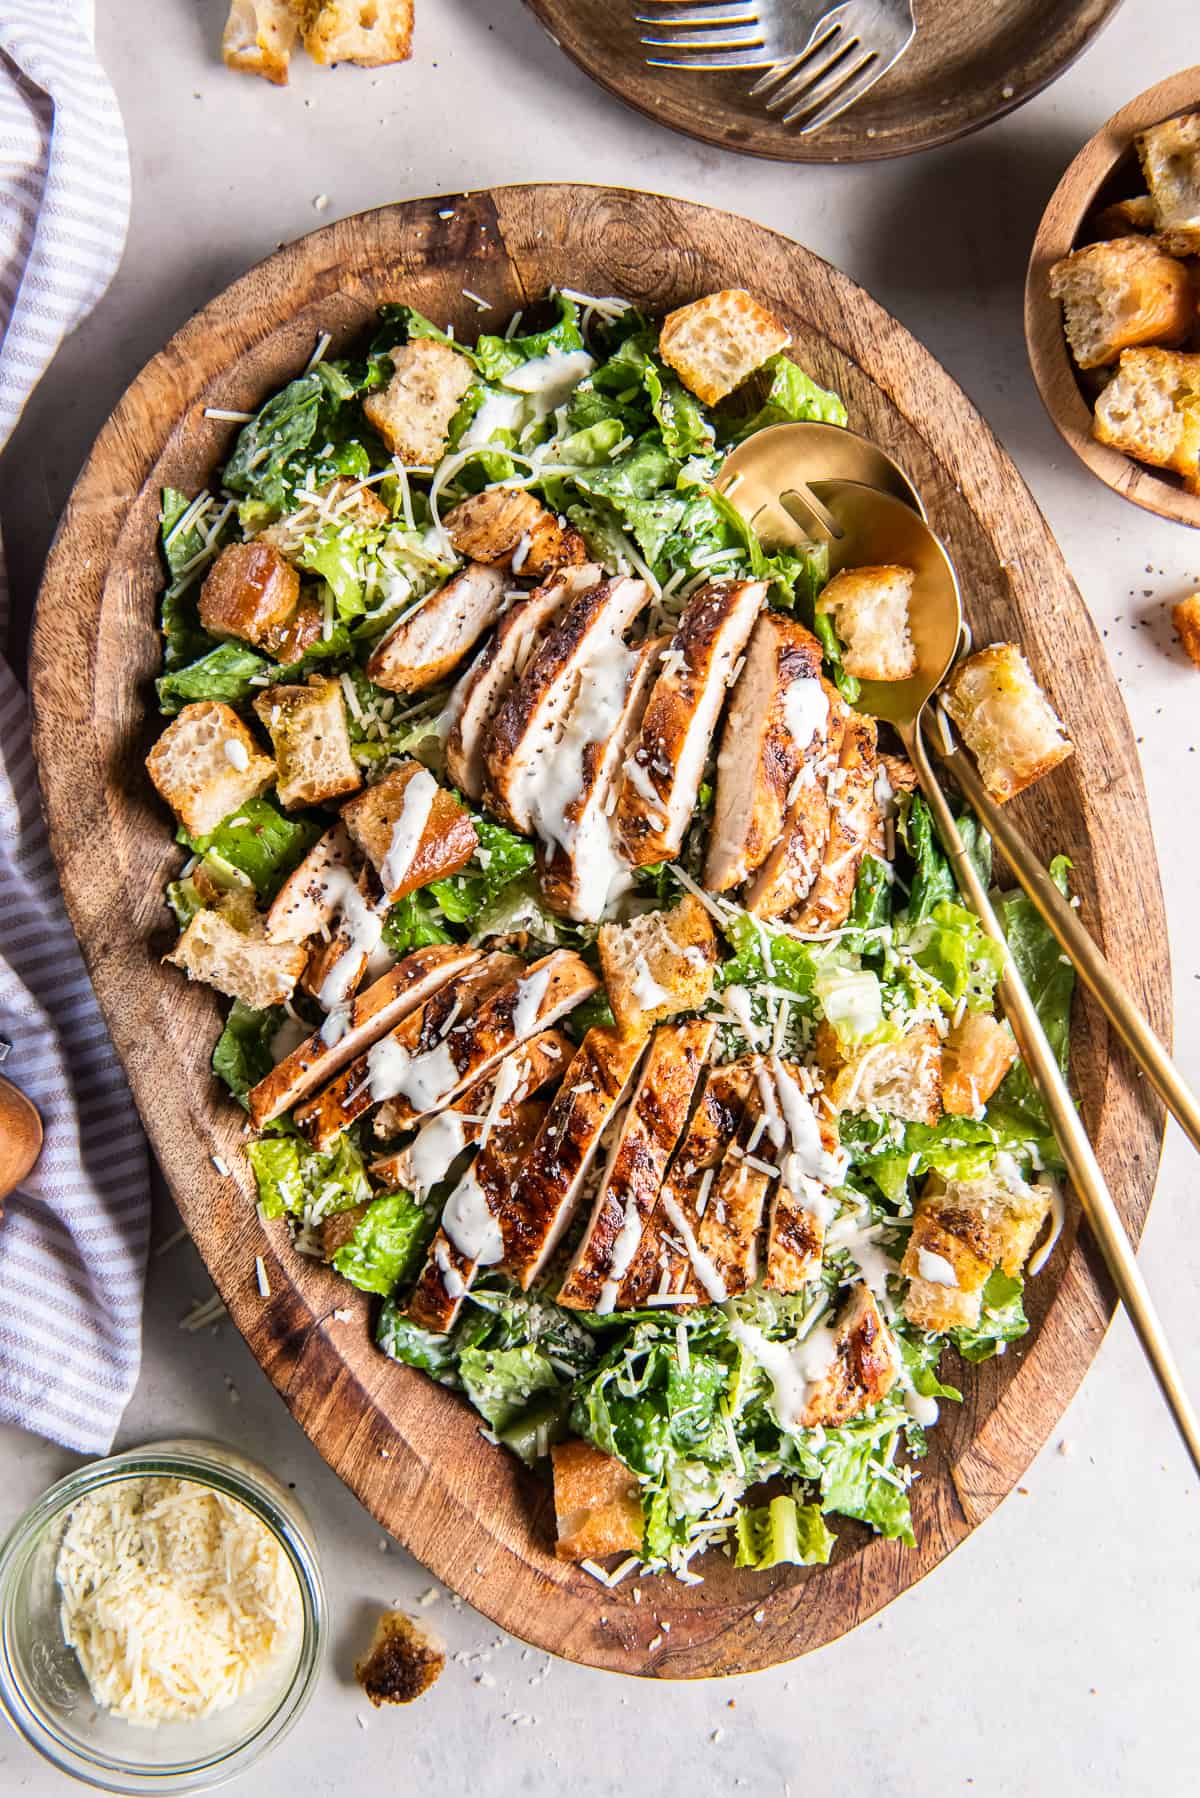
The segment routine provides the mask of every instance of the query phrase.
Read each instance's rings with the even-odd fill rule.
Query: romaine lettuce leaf
[[[197,701],[214,701],[237,705],[255,693],[254,679],[269,672],[272,664],[247,645],[230,641],[219,644],[196,661],[176,668],[157,679],[156,686],[160,708],[165,715],[174,715],[187,703]]]
[[[376,1197],[356,1224],[352,1238],[336,1250],[332,1263],[336,1270],[359,1289],[386,1296],[400,1283],[415,1273],[435,1226],[425,1207],[405,1191],[399,1190]]]
[[[341,436],[336,417],[343,404],[355,396],[356,384],[339,363],[323,361],[276,393],[238,433],[232,453],[223,470],[223,484],[230,493],[261,502],[277,515],[286,510],[291,496],[311,468],[314,479],[327,480],[338,474],[358,473],[364,457],[360,445],[350,445],[349,458],[306,458],[303,454],[313,442],[335,441]]]
[[[782,352],[767,360],[749,385],[752,392],[762,395],[761,402],[753,413],[738,416],[727,411],[718,413],[716,423],[723,444],[740,442],[755,432],[780,423],[813,420],[844,426],[848,423],[846,408],[838,394],[821,387],[796,363]]]
[[[828,1564],[836,1539],[825,1524],[820,1507],[814,1503],[804,1503],[793,1495],[782,1494],[759,1507],[740,1506],[736,1520],[736,1566],[762,1570],[781,1564],[816,1565]]]
[[[484,333],[478,338],[471,358],[486,381],[497,382],[521,364],[558,352],[565,354],[585,348],[578,324],[578,310],[574,302],[559,294],[554,301],[558,316],[554,324],[540,332],[509,338]]]
[[[321,834],[321,826],[310,818],[286,818],[270,800],[260,797],[248,800],[208,836],[193,839],[181,830],[176,839],[200,855],[213,851],[251,879],[261,899],[269,901]]]
[[[382,934],[384,945],[399,957],[423,946],[453,941],[453,932],[446,928],[445,914],[430,889],[420,889],[407,895],[389,908]]]
[[[901,1418],[886,1413],[867,1416],[826,1431],[824,1443],[812,1453],[820,1465],[821,1509],[864,1521],[886,1538],[898,1538],[910,1546],[916,1546],[907,1488],[889,1462],[899,1435]]]
[[[980,1323],[973,1328],[959,1328],[951,1331],[950,1336],[960,1355],[969,1362],[980,1362],[1004,1351],[1008,1343],[1025,1335],[1029,1327],[1023,1305],[1023,1279],[1018,1276],[1008,1276],[999,1268],[995,1268],[984,1287]]]
[[[812,628],[821,645],[831,680],[848,704],[854,705],[861,695],[861,684],[857,677],[847,673],[844,666],[843,649],[830,613],[814,613]]]
[[[423,1329],[406,1317],[394,1298],[388,1298],[381,1309],[376,1331],[376,1342],[381,1351],[391,1358],[423,1371],[444,1385],[455,1386],[460,1384],[457,1373],[457,1356],[452,1335],[433,1333]]]
[[[244,1104],[246,1093],[272,1070],[274,1062],[271,1050],[272,1039],[279,1029],[285,1015],[282,1006],[256,1011],[238,1000],[234,1003],[212,1053],[212,1070],[238,1101]]]
[[[315,1151],[292,1135],[251,1140],[245,1148],[257,1181],[259,1202],[266,1217],[277,1217],[287,1212],[309,1224],[371,1200],[372,1194],[360,1152],[350,1136],[342,1135],[332,1149],[323,1153]]]
[[[1065,1078],[1069,1064],[1070,1015],[1075,981],[1074,969],[1062,954],[1058,944],[1023,891],[1017,889],[992,897],[1014,960],[1033,1001],[1043,1027]],[[1027,1114],[1048,1132],[1048,1119],[1040,1097],[1024,1065],[1019,1061],[1005,1078],[993,1102]],[[1071,862],[1061,855],[1050,863],[1050,874],[1063,893],[1067,893]]]
[[[502,1350],[475,1347],[462,1350],[459,1357],[458,1371],[468,1397],[494,1430],[502,1430],[512,1423],[526,1408],[535,1395],[557,1389],[561,1381],[547,1355],[531,1344]]]

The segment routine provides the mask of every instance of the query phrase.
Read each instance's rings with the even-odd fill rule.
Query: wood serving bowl
[[[1066,342],[1060,303],[1050,296],[1049,280],[1051,267],[1085,240],[1085,223],[1098,208],[1146,190],[1133,141],[1142,130],[1182,113],[1200,109],[1200,66],[1191,67],[1152,87],[1115,114],[1075,157],[1052,196],[1035,239],[1027,273],[1025,293],[1025,332],[1032,369],[1043,403],[1064,440],[1095,475],[1119,495],[1159,516],[1200,528],[1200,496],[1185,492],[1180,479],[1168,471],[1151,468],[1096,440],[1091,434],[1092,406]]]
[[[1069,853],[1086,922],[1164,1041],[1171,1039],[1170,974],[1155,854],[1132,730],[1092,621],[1030,492],[978,413],[935,360],[851,280],[782,235],[708,207],[613,188],[537,184],[416,200],[334,223],[269,258],[190,319],[135,380],[99,436],[64,513],[39,594],[31,667],[35,744],[51,840],[71,918],[151,1141],[190,1231],[236,1324],[301,1426],[374,1516],[453,1590],[525,1641],[595,1667],[670,1679],[744,1672],[775,1664],[838,1637],[915,1583],[993,1512],[1053,1428],[1097,1350],[1116,1301],[1075,1205],[1045,1271],[1028,1288],[1031,1334],[1001,1358],[950,1372],[965,1401],[947,1408],[912,1493],[917,1546],[885,1540],[846,1520],[829,1566],[740,1573],[721,1554],[707,1556],[703,1586],[629,1578],[611,1592],[554,1553],[554,1512],[547,1484],[479,1435],[479,1418],[460,1397],[372,1346],[368,1297],[292,1247],[282,1219],[259,1225],[240,1112],[210,1073],[221,1013],[216,994],[158,963],[171,938],[161,890],[183,859],[142,763],[160,726],[151,684],[160,667],[158,513],[164,484],[195,492],[227,456],[234,427],[205,408],[252,410],[306,364],[319,333],[329,332],[336,354],[357,341],[381,302],[403,300],[465,334],[496,327],[552,284],[622,295],[655,315],[744,279],[791,330],[797,360],[844,396],[853,426],[892,454],[911,476],[962,577],[977,638],[1019,640],[1073,734],[1076,756],[1011,804],[1041,854]],[[1086,995],[1078,998],[1071,1075],[1100,1162],[1135,1243],[1149,1202],[1161,1146],[1162,1110]],[[254,1256],[261,1253],[271,1291],[260,1292]],[[491,301],[481,315],[467,288]]]

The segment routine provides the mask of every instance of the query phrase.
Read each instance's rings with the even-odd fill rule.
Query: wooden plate
[[[680,71],[648,67],[635,18],[640,8],[630,0],[528,0],[528,5],[560,47],[607,91],[658,122],[718,147],[785,161],[825,163],[870,161],[909,153],[957,139],[1016,109],[1048,85],[1083,51],[1115,11],[1121,0],[919,0],[913,0],[918,34],[902,59],[857,106],[809,138],[779,122],[748,94],[759,72]]]
[[[1119,111],[1079,152],[1060,181],[1043,216],[1030,257],[1025,287],[1025,333],[1032,370],[1046,411],[1068,445],[1094,474],[1120,496],[1164,518],[1200,528],[1200,495],[1185,492],[1180,477],[1142,464],[1097,440],[1091,435],[1092,402],[1082,387],[1064,335],[1061,304],[1050,296],[1050,268],[1081,243],[1086,222],[1099,207],[1146,191],[1133,141],[1142,130],[1186,111],[1200,110],[1200,65],[1160,82]]]
[[[984,1518],[1018,1479],[1083,1377],[1113,1309],[1097,1256],[1077,1239],[1075,1216],[1030,1295],[1034,1331],[1019,1350],[963,1375],[966,1403],[948,1407],[913,1495],[918,1549],[882,1541],[846,1522],[830,1567],[741,1576],[720,1555],[703,1586],[651,1580],[635,1606],[628,1581],[611,1593],[553,1555],[549,1490],[478,1435],[478,1419],[459,1398],[377,1353],[367,1335],[368,1303],[330,1272],[291,1252],[282,1223],[259,1229],[237,1112],[208,1072],[220,1011],[214,994],[157,965],[172,937],[160,892],[181,858],[141,765],[158,725],[149,702],[159,656],[155,536],[160,487],[202,487],[226,452],[233,427],[204,417],[205,405],[251,410],[305,363],[322,329],[341,347],[386,299],[404,298],[463,333],[499,323],[554,281],[663,310],[753,273],[756,291],[791,324],[800,360],[845,395],[852,423],[889,449],[913,475],[959,566],[977,634],[1015,634],[1044,676],[1078,743],[1078,755],[1017,804],[1037,844],[1071,854],[1087,920],[1161,1035],[1170,1027],[1166,932],[1149,823],[1130,726],[1089,617],[1040,512],[980,416],[924,349],[845,276],[781,236],[712,209],[626,191],[573,186],[528,186],[399,204],[332,225],[269,258],[191,319],[134,382],[103,431],[76,485],[46,567],[31,666],[37,749],[53,847],[73,921],[146,1126],[186,1222],[236,1323],[303,1428],[376,1518],[439,1577],[495,1621],[542,1648],[603,1668],[672,1678],[738,1672],[774,1664],[841,1635],[920,1578]],[[1074,1053],[1076,1082],[1100,1158],[1135,1236],[1150,1200],[1160,1141],[1160,1114],[1110,1046],[1100,1015],[1082,1006]],[[263,1251],[273,1296],[259,1297],[253,1258]],[[466,285],[494,303],[485,316],[462,293]]]

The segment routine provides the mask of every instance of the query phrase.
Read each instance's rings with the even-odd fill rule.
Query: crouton
[[[1124,350],[1116,374],[1099,395],[1095,404],[1092,433],[1097,440],[1142,462],[1176,471],[1192,482],[1200,479],[1200,355],[1154,348]]]
[[[166,961],[184,971],[190,979],[198,980],[254,1009],[263,1009],[284,1003],[290,998],[306,962],[306,951],[302,945],[270,943],[264,936],[249,934],[235,928],[220,912],[203,909],[195,914]]]
[[[1200,667],[1200,590],[1172,607],[1172,620],[1185,652],[1196,665]]]
[[[201,701],[185,705],[167,727],[145,760],[151,780],[190,836],[206,836],[236,808],[265,791],[275,780],[275,762],[261,752],[254,738],[233,709],[222,702]]]
[[[862,1048],[845,1048],[830,1022],[823,1019],[816,1032],[815,1049],[827,1099],[837,1112],[875,1110],[902,1119],[933,1125],[941,1114],[941,1043],[934,1023],[923,1023],[908,1031],[899,1041],[873,1044]]]
[[[559,521],[534,496],[524,489],[493,488],[459,502],[442,521],[456,552],[469,560],[489,565],[506,564],[516,575],[543,580],[562,567],[583,566],[587,560],[586,544],[575,530]]]
[[[316,63],[326,65],[347,62],[370,68],[405,61],[412,55],[413,0],[306,0],[306,17],[303,29],[305,48]]]
[[[374,1201],[370,1199],[342,1211],[333,1213],[323,1218],[316,1228],[316,1236],[321,1259],[331,1264],[336,1253],[352,1241],[359,1225]]]
[[[714,293],[670,313],[661,326],[658,353],[691,392],[707,404],[715,404],[734,390],[770,357],[785,348],[792,341],[786,327],[742,289]]]
[[[209,853],[195,867],[190,877],[191,885],[204,906],[218,912],[239,931],[254,931],[258,926],[257,893],[253,883],[246,874],[214,853]]]
[[[263,647],[285,668],[299,662],[303,655],[323,638],[324,630],[324,616],[322,608],[313,601],[302,601],[288,622],[274,629],[264,641]]]
[[[1193,113],[1159,124],[1140,134],[1136,141],[1138,153],[1154,205],[1156,229],[1185,237],[1195,250],[1200,251],[1200,113]]]
[[[257,75],[277,85],[286,85],[288,81],[290,56],[299,35],[300,24],[298,0],[232,0],[222,39],[222,54],[225,64],[232,69]]]
[[[362,775],[352,755],[341,682],[337,677],[312,677],[305,686],[275,685],[262,693],[253,701],[256,714],[271,736],[276,759],[279,801],[285,809],[325,802],[356,790],[362,785]]]
[[[895,1383],[900,1353],[870,1288],[862,1283],[855,1288],[834,1329],[816,1329],[805,1339],[806,1361],[812,1370],[798,1421],[806,1428],[836,1427],[861,1414],[885,1397]],[[820,1348],[827,1349],[828,1359],[823,1370],[818,1371]]]
[[[1009,1026],[989,1013],[967,1011],[947,1035],[942,1050],[942,1108],[946,1113],[973,1117],[991,1097],[1017,1059],[1017,1047]]]
[[[1137,196],[1110,204],[1093,216],[1089,223],[1089,232],[1098,242],[1109,242],[1114,239],[1153,232],[1155,225],[1155,207],[1151,196],[1147,194]]]
[[[419,762],[409,759],[345,805],[341,815],[355,843],[375,868],[391,903],[432,881],[460,871],[473,856],[478,846],[478,835],[467,811]]]
[[[1036,682],[1024,655],[1015,645],[1003,643],[990,645],[961,662],[950,675],[945,698],[946,709],[976,760],[981,778],[992,796],[1003,803],[1025,789],[1070,756],[1074,748],[1054,710]]]
[[[389,451],[409,466],[432,466],[446,451],[450,424],[475,376],[468,360],[448,346],[430,338],[417,338],[390,353],[394,371],[387,388],[367,394],[363,401],[363,411],[379,433]]]
[[[1066,336],[1079,368],[1090,369],[1115,362],[1122,350],[1144,344],[1177,345],[1187,339],[1195,312],[1188,271],[1183,264],[1143,239],[1131,236],[1082,248],[1055,263],[1050,272],[1050,295],[1062,303]]]
[[[607,923],[600,927],[598,942],[600,961],[611,1008],[623,1036],[644,1035],[656,1024],[676,1014],[703,1006],[711,990],[718,953],[713,925],[703,905],[690,893],[670,912],[649,912],[625,924]]]
[[[402,1611],[390,1610],[382,1613],[377,1621],[368,1653],[354,1662],[355,1677],[364,1694],[377,1709],[385,1704],[409,1704],[430,1689],[444,1670],[446,1655],[427,1630]]]
[[[844,665],[847,673],[866,680],[895,681],[907,679],[917,670],[917,658],[909,627],[909,603],[914,581],[913,571],[897,564],[844,569],[827,584],[816,602],[817,613],[831,616],[837,633],[844,646]]]
[[[222,550],[204,580],[199,597],[199,615],[202,626],[214,636],[236,638],[261,647],[293,617],[299,598],[299,575],[273,545],[259,538],[246,542],[230,544]]]
[[[556,1554],[559,1559],[573,1561],[599,1558],[619,1552],[638,1553],[642,1548],[644,1523],[637,1477],[618,1459],[604,1454],[582,1440],[572,1439],[553,1445],[551,1451],[557,1533]]]
[[[940,1332],[957,1327],[975,1327],[981,1318],[983,1287],[996,1266],[1012,1278],[1020,1273],[1049,1212],[1053,1195],[1049,1187],[1026,1184],[1016,1173],[1006,1179],[991,1173],[976,1181],[930,1181],[918,1204],[901,1271],[911,1282],[903,1305],[906,1318],[920,1329]]]

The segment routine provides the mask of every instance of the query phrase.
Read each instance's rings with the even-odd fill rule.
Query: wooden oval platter
[[[632,0],[526,0],[555,42],[603,88],[653,120],[718,147],[785,161],[827,163],[868,161],[906,154],[957,139],[1016,109],[1056,79],[1084,50],[1115,11],[1121,0],[991,0],[983,7],[970,0],[915,0],[916,36],[901,60],[858,105],[809,138],[779,122],[750,91],[760,71],[681,71],[648,65]]]
[[[1101,207],[1145,191],[1134,141],[1141,131],[1181,113],[1200,110],[1200,64],[1171,77],[1137,97],[1114,115],[1074,158],[1052,196],[1036,236],[1027,271],[1025,293],[1025,331],[1031,366],[1044,406],[1064,440],[1087,467],[1116,493],[1158,516],[1200,528],[1200,495],[1186,492],[1178,476],[1146,466],[1092,436],[1093,403],[1082,386],[1065,338],[1061,304],[1050,295],[1050,272],[1056,262],[1080,245],[1087,220]]]
[[[75,487],[49,558],[39,602],[31,666],[37,750],[52,841],[69,910],[154,1147],[185,1220],[236,1323],[303,1429],[372,1514],[440,1578],[490,1618],[536,1646],[603,1669],[670,1678],[743,1672],[781,1662],[843,1634],[921,1578],[999,1504],[1055,1424],[1097,1349],[1114,1305],[1098,1259],[1071,1217],[1046,1271],[1030,1285],[1033,1331],[1017,1351],[960,1375],[966,1402],[949,1408],[914,1489],[915,1551],[846,1523],[828,1568],[741,1575],[719,1554],[695,1588],[666,1578],[604,1590],[577,1567],[555,1561],[549,1488],[479,1436],[476,1416],[456,1396],[374,1350],[366,1301],[331,1272],[291,1251],[283,1223],[259,1226],[238,1114],[208,1070],[220,1019],[215,995],[158,967],[171,936],[161,888],[181,859],[141,763],[157,727],[150,703],[158,662],[156,529],[160,487],[200,488],[223,457],[233,426],[205,417],[205,406],[249,410],[305,364],[322,330],[341,348],[386,300],[404,299],[465,335],[497,324],[552,283],[625,296],[653,312],[746,280],[793,328],[797,358],[846,397],[852,424],[884,445],[912,474],[959,568],[977,636],[1015,635],[1044,677],[1079,746],[1075,758],[1016,804],[1036,843],[1071,854],[1086,919],[1160,1034],[1170,1033],[1169,974],[1162,900],[1133,735],[1091,621],[1039,510],[982,419],[926,351],[849,279],[789,240],[725,213],[637,192],[565,185],[516,187],[398,204],[332,225],[269,258],[191,319],[133,383],[103,431]],[[1161,1118],[1091,1007],[1080,1006],[1074,1043],[1074,1079],[1098,1153],[1132,1233],[1139,1234],[1158,1165]],[[259,1296],[254,1255],[264,1253],[272,1296]],[[464,286],[492,302],[481,315]]]

